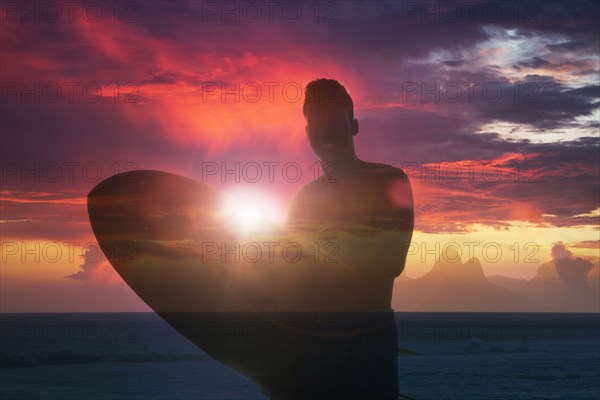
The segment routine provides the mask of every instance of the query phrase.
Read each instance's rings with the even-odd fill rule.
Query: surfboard
[[[250,236],[238,232],[225,223],[222,205],[228,201],[228,194],[189,178],[165,172],[146,170],[118,174],[98,184],[88,195],[88,212],[91,225],[100,246],[113,267],[138,296],[177,330],[210,355],[254,381],[273,399],[338,398],[398,398],[396,357],[397,349],[395,321],[389,305],[394,275],[384,269],[364,267],[387,262],[407,252],[396,248],[405,233],[357,225],[350,228],[315,223],[298,224],[260,231]]]

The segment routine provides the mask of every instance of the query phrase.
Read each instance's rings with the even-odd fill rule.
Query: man
[[[338,81],[327,79],[317,79],[307,85],[303,110],[306,121],[306,135],[322,166],[323,176],[305,186],[292,198],[287,221],[292,224],[310,224],[314,226],[327,226],[339,244],[340,261],[350,268],[348,274],[357,274],[356,287],[351,288],[355,291],[346,309],[354,311],[390,309],[393,281],[403,270],[414,224],[412,193],[408,178],[402,170],[388,165],[362,161],[355,155],[354,138],[359,132],[359,123],[354,117],[353,102],[346,90]]]
[[[303,370],[298,379],[308,383],[308,390],[299,394],[298,398],[398,399],[397,356],[398,347],[395,320],[390,306],[394,280],[403,270],[414,223],[412,195],[410,184],[403,171],[388,165],[365,162],[356,157],[354,138],[359,132],[358,122],[354,117],[352,98],[338,81],[327,79],[318,79],[307,84],[303,110],[306,121],[306,134],[311,146],[321,163],[323,175],[305,186],[295,195],[289,207],[288,222],[290,229],[324,238],[337,246],[336,263],[310,263],[300,266],[312,276],[311,286],[303,295],[327,313],[315,313],[313,319],[317,321],[329,320],[335,328],[335,333],[324,332],[316,335],[309,343],[326,343],[321,345],[303,345],[301,356],[293,358],[291,365],[304,365],[310,360],[312,367]],[[297,398],[288,395],[282,398]],[[321,322],[319,326],[329,326]]]

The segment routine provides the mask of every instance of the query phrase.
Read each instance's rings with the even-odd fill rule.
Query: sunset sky
[[[437,251],[454,242],[461,249],[463,262],[470,256],[478,257],[486,274],[531,279],[541,264],[552,259],[551,247],[561,241],[573,255],[599,263],[600,3],[592,1],[480,2],[339,1],[335,2],[228,2],[186,1],[97,2],[95,7],[54,2],[1,3],[0,71],[1,187],[0,312],[73,311],[148,311],[100,254],[87,217],[86,196],[96,184],[118,172],[135,169],[155,169],[185,175],[236,195],[249,192],[278,219],[284,219],[290,198],[315,175],[317,161],[306,139],[302,109],[304,85],[318,77],[338,79],[352,96],[360,130],[355,142],[359,158],[403,168],[412,181],[415,209],[414,244],[404,274],[413,279],[430,271]],[[234,170],[239,162],[239,179],[222,169]],[[255,180],[258,165],[263,176]]]

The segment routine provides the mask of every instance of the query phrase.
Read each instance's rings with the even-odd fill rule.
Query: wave
[[[482,354],[505,353],[527,353],[531,351],[530,347],[524,346],[508,347],[502,346],[477,339],[470,339],[461,349],[462,351],[469,354]]]

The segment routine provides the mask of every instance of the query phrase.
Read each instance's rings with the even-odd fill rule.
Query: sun
[[[274,197],[262,192],[252,189],[240,189],[230,194],[228,200],[224,203],[221,211],[227,225],[238,232],[245,233],[270,230],[282,224],[285,219],[285,213],[279,202],[276,201]]]

